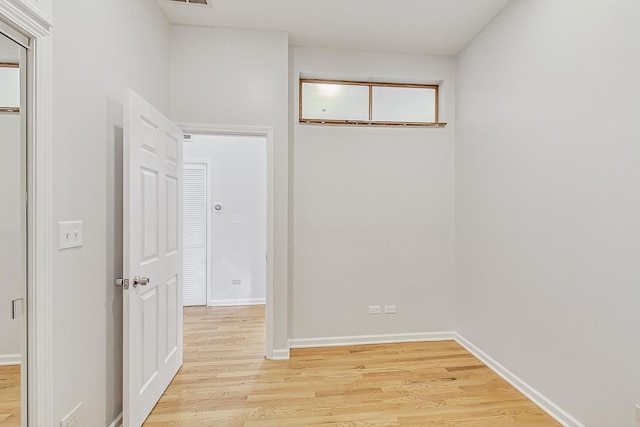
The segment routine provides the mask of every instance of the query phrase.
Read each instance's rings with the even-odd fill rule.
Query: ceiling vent
[[[167,0],[171,3],[181,3],[185,4],[202,5],[208,6],[210,2],[210,0]]]

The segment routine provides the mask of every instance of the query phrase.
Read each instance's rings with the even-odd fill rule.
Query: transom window
[[[300,79],[299,121],[303,123],[370,125],[431,126],[443,127],[447,124],[439,122],[438,107],[439,85],[434,85],[358,82],[309,79]]]

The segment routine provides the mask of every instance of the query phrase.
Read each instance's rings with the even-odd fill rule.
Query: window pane
[[[0,108],[19,108],[20,104],[20,69],[16,67],[0,67]]]
[[[372,113],[372,121],[399,122],[435,122],[435,88],[390,87],[389,87],[373,86]]]
[[[350,120],[356,120],[365,121],[369,120],[369,86],[323,83],[318,83],[302,82],[302,118],[307,119]]]

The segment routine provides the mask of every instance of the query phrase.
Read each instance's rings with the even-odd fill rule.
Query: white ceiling
[[[188,5],[167,0],[157,0],[170,22],[176,24],[226,27],[234,28],[285,31],[290,34],[290,44],[295,45],[377,51],[447,55],[455,55],[485,27],[512,0],[258,0],[210,0],[211,6]]]

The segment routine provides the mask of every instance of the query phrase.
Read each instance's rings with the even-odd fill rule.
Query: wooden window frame
[[[0,106],[0,113],[19,113],[20,111],[20,107],[14,107]],[[19,68],[19,64],[17,63],[8,63],[0,62],[0,68]]]
[[[314,124],[360,125],[373,126],[401,126],[424,127],[445,127],[447,123],[439,121],[439,85],[427,84],[391,83],[381,82],[374,82],[354,81],[299,78],[299,123]],[[302,88],[304,83],[329,84],[340,85],[367,86],[369,89],[369,120],[344,120],[304,118],[302,109],[303,103]],[[412,122],[390,121],[376,121],[372,120],[373,114],[373,87],[392,87],[430,89],[435,89],[435,122]]]

